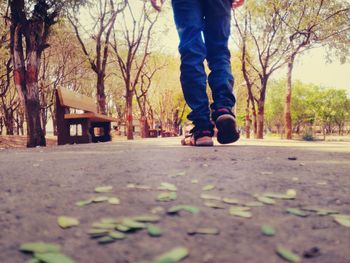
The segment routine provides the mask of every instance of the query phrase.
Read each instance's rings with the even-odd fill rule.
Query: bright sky
[[[331,63],[327,63],[325,50],[322,48],[318,48],[298,57],[294,67],[293,78],[306,83],[312,83],[323,86],[346,89],[350,92],[350,63],[341,64],[337,60]],[[162,36],[159,40],[165,47],[164,49],[169,53],[173,53],[177,52],[178,36],[174,26],[171,26],[167,34]],[[276,73],[274,77],[277,79],[286,77],[286,69],[282,69]]]
[[[337,88],[346,89],[350,94],[350,82],[349,78],[350,72],[350,63],[341,64],[335,60],[333,63],[327,63],[326,58],[326,54],[325,50],[320,48],[321,49],[316,49],[309,53],[304,55],[299,58],[295,67],[294,74],[295,78],[300,80],[304,82],[309,82],[325,86],[329,86]]]
[[[313,83],[318,85],[344,89],[348,90],[350,95],[350,83],[349,79],[350,71],[350,63],[342,64],[336,61],[332,63],[327,63],[325,50],[321,48],[322,49],[315,49],[297,58],[293,73],[293,79],[308,83]],[[177,55],[178,37],[173,20],[172,11],[170,3],[172,1],[166,1],[160,16],[158,23],[158,27],[161,31],[157,37],[157,47],[161,47],[164,52]],[[282,69],[274,74],[273,78],[277,79],[286,77],[286,69]],[[90,20],[88,14],[82,11],[82,21],[86,23]],[[138,15],[137,5],[142,6],[137,2],[132,2],[136,18]],[[167,28],[167,33],[164,32],[163,28]],[[229,46],[233,47],[232,42]]]
[[[342,64],[337,61],[331,63],[327,63],[325,50],[322,47],[311,51],[297,58],[294,68],[293,77],[295,80],[299,80],[306,83],[312,83],[323,86],[345,89],[350,93],[350,63]],[[165,7],[164,13],[160,21],[162,23],[166,24],[169,30],[167,34],[161,35],[157,42],[164,46],[165,51],[173,54],[177,53],[178,37],[173,20],[169,0],[168,3]],[[280,71],[275,73],[274,78],[278,79],[286,77],[286,69],[281,69]]]

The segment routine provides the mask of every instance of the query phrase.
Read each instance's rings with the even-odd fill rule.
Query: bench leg
[[[111,129],[111,122],[106,122],[104,125],[104,132],[103,141],[111,141],[112,137],[111,139],[111,133],[110,135]]]
[[[78,119],[76,120],[71,120],[67,121],[69,129],[70,131],[70,125],[78,125],[80,124],[82,128],[82,135],[80,136],[71,136],[69,133],[69,143],[72,144],[77,143],[75,144],[87,143],[91,143],[92,141],[92,137],[90,133],[90,131],[91,123],[89,119]]]
[[[63,120],[62,119],[59,126],[58,124],[57,135],[57,144],[60,145],[69,144],[70,142],[70,125],[67,121]]]
[[[97,122],[91,124],[90,132],[92,136],[92,142],[104,142],[111,141],[111,137],[110,133],[111,129],[111,123],[109,122]],[[96,136],[94,132],[94,128],[102,128],[103,130],[103,135],[101,136]]]
[[[81,124],[82,126],[82,142],[80,143],[91,143],[92,141],[92,134],[90,132],[91,123],[89,119],[84,119]]]

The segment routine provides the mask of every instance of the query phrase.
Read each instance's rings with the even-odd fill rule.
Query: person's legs
[[[234,79],[231,71],[230,54],[228,47],[228,41],[230,34],[231,10],[232,0],[203,0],[205,4],[204,13],[205,18],[204,23],[205,23],[204,30],[205,43],[207,50],[207,60],[209,68],[211,71],[209,75],[208,80],[212,93],[214,101],[211,106],[212,111],[212,117],[218,130],[217,138],[219,142],[224,144],[233,142],[239,140],[239,132],[237,131],[235,118],[232,112],[232,109],[235,103],[235,99],[233,92]]]
[[[219,109],[224,108],[228,109],[231,111],[235,103],[235,98],[233,94],[233,89],[234,79],[231,71],[230,54],[228,47],[228,41],[230,34],[231,8],[232,0],[202,0],[205,4],[204,12],[205,18],[204,34],[207,51],[207,60],[209,68],[211,72],[209,75],[208,80],[212,93],[214,102],[211,106],[211,108],[214,112]]]
[[[181,57],[181,75],[180,79],[185,99],[192,111],[187,117],[192,121],[196,130],[208,130],[212,131],[213,125],[210,120],[209,102],[206,92],[206,75],[203,63],[206,57],[206,48],[203,39],[202,32],[204,28],[204,11],[203,0],[172,0],[172,4],[174,13],[174,19],[180,39],[179,50]]]

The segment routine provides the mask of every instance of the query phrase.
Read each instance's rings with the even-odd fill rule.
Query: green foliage
[[[350,100],[347,96],[345,90],[339,90],[332,88],[324,89],[319,93],[317,98],[318,102],[314,104],[315,108],[317,109],[316,113],[316,117],[325,128],[330,127],[334,125],[343,126],[345,121],[349,120],[350,114]]]
[[[331,132],[335,128],[342,129],[346,122],[350,120],[350,99],[347,95],[346,90],[323,87],[319,87],[313,84],[306,84],[296,80],[293,84],[292,103],[292,118],[295,131],[299,131],[302,127],[304,131],[302,136],[304,140],[314,140],[312,132],[309,128],[314,125],[320,125],[327,129],[327,132]],[[286,80],[280,80],[272,83],[269,88],[266,101],[266,122],[269,128],[275,127],[279,125],[283,127],[284,119],[284,111]]]

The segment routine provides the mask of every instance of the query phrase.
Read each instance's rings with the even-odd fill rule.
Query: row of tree
[[[312,84],[305,84],[299,81],[293,82],[292,109],[292,118],[293,132],[302,136],[315,134],[317,132],[323,133],[323,135],[336,133],[342,135],[345,133],[350,133],[350,99],[347,94],[346,90],[320,87]],[[285,91],[286,80],[274,81],[270,87],[267,95],[266,104],[266,115],[265,117],[267,129],[272,132],[283,134],[284,122],[284,113],[283,115],[284,104],[282,98]]]
[[[242,10],[234,12],[234,27],[237,33],[232,36],[240,49],[241,69],[247,87],[246,114],[246,129],[248,137],[252,118],[254,134],[256,138],[263,138],[264,126],[265,103],[268,84],[273,73],[287,65],[287,76],[284,111],[286,139],[292,139],[292,74],[295,60],[303,53],[313,48],[322,46],[327,48],[331,56],[340,58],[344,63],[349,56],[350,30],[350,5],[349,1],[335,0],[324,1],[320,0],[302,1],[288,0],[282,1],[276,0],[268,1],[257,0],[248,1]]]
[[[10,0],[0,2],[1,23],[0,40],[0,133],[4,127],[8,134],[23,134],[26,126],[28,137],[28,148],[45,144],[45,129],[50,117],[55,125],[54,91],[57,87],[62,86],[91,96],[95,96],[100,113],[116,115],[120,121],[126,125],[128,139],[132,139],[134,119],[140,119],[141,135],[146,136],[150,127],[154,127],[156,122],[170,130],[175,129],[183,120],[188,110],[181,94],[181,88],[179,84],[179,58],[162,52],[157,39],[166,33],[167,25],[164,21],[171,15],[170,10],[166,8],[160,13],[154,11],[148,1],[108,0],[93,1],[83,0],[67,0],[63,1],[43,0]],[[236,77],[237,109],[244,112],[247,138],[252,130],[256,138],[263,138],[265,127],[265,112],[266,96],[272,75],[278,70],[287,67],[287,80],[285,84],[285,94],[279,93],[280,101],[285,97],[284,110],[284,124],[286,137],[291,138],[293,127],[292,117],[296,109],[292,103],[292,72],[295,61],[299,55],[313,48],[324,46],[328,49],[330,58],[342,59],[344,63],[349,56],[350,4],[346,0],[278,1],[248,0],[245,6],[233,14],[233,31],[232,38],[238,51],[233,55],[233,67]]]
[[[1,47],[2,57],[0,82],[2,105],[0,124],[0,129],[6,128],[7,134],[23,133],[23,123],[25,119],[28,135],[28,147],[45,145],[45,128],[50,117],[55,127],[54,91],[59,85],[92,96],[96,96],[99,113],[117,115],[120,122],[126,124],[128,140],[133,138],[134,115],[141,121],[141,134],[146,137],[149,128],[157,122],[171,130],[178,126],[185,107],[184,101],[180,96],[180,87],[176,83],[171,89],[161,84],[178,78],[178,62],[176,58],[154,52],[155,38],[153,34],[159,33],[164,27],[155,30],[155,26],[160,14],[154,11],[148,1],[107,0],[95,2],[73,1],[62,2],[41,0],[32,1],[10,1],[1,5],[1,11],[4,18],[1,22]],[[168,74],[168,79],[157,77],[157,84],[152,83],[159,71],[172,69]],[[156,96],[148,96],[152,86],[157,87]],[[169,103],[169,98],[179,98]]]

